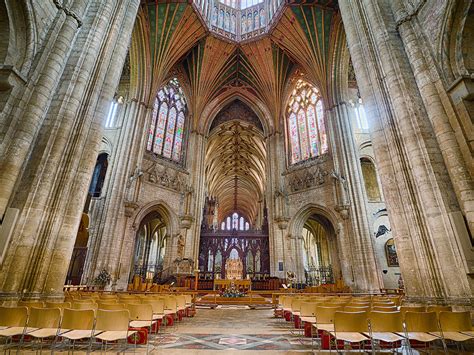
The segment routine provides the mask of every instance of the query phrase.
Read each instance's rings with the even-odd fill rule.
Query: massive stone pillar
[[[122,0],[118,1],[74,1],[72,9],[85,18],[81,30],[76,34],[80,21],[66,12],[63,28],[51,36],[56,38],[50,60],[51,69],[43,68],[36,84],[38,92],[32,96],[23,117],[23,122],[18,128],[18,134],[12,137],[9,147],[18,153],[1,155],[7,160],[8,171],[2,170],[15,184],[14,196],[8,206],[21,210],[6,257],[1,267],[0,285],[3,296],[16,297],[23,291],[30,297],[61,295],[65,279],[98,150],[102,135],[102,124],[120,76],[138,6],[138,0]],[[30,157],[23,173],[16,159],[24,159],[31,148]],[[2,197],[8,199],[12,187],[6,182]],[[19,131],[30,130],[24,134]]]
[[[402,41],[397,32],[397,25],[388,0],[368,0],[358,1],[340,0],[340,7],[351,55],[362,96],[365,102],[378,169],[380,173],[382,185],[408,297],[413,300],[421,299],[436,302],[467,303],[472,296],[471,282],[466,261],[457,241],[462,232],[462,226],[452,223],[452,216],[460,212],[455,190],[448,174],[442,151],[429,112],[435,116],[436,106],[427,110]]]
[[[103,199],[96,202],[91,209],[93,213],[91,220],[93,227],[83,280],[83,282],[91,282],[94,277],[103,267],[107,267],[115,283],[119,279],[126,284],[128,276],[131,254],[133,250],[135,235],[130,230],[127,220],[136,205],[139,187],[141,180],[136,171],[141,165],[145,143],[145,128],[151,117],[151,108],[137,98],[126,97],[119,120],[121,124],[110,159],[107,176],[106,189],[103,193]]]
[[[338,198],[336,209],[340,215],[348,235],[346,242],[350,237],[349,244],[338,242],[339,248],[344,255],[350,254],[350,265],[346,265],[345,279],[346,283],[355,289],[367,291],[379,291],[382,286],[378,273],[371,236],[366,207],[366,196],[363,189],[363,180],[352,127],[352,121],[347,102],[342,102],[331,108],[329,121],[332,133],[331,138],[334,169],[333,177]],[[348,266],[351,273],[346,272]]]

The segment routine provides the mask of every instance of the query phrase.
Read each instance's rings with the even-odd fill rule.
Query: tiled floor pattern
[[[148,350],[150,354],[184,355],[219,355],[223,353],[250,355],[276,355],[329,353],[329,351],[313,351],[311,340],[301,338],[290,333],[292,328],[290,323],[274,318],[272,310],[255,310],[239,308],[223,307],[216,309],[199,309],[194,318],[186,318],[175,326],[168,329],[158,335],[151,335]],[[148,348],[143,345],[136,348],[131,344],[126,353],[145,354]],[[116,345],[110,345],[106,354],[116,354],[119,350]],[[32,354],[37,351],[23,349],[18,353],[25,354]],[[96,347],[94,353],[105,353]],[[75,354],[85,354],[85,351],[76,351]],[[59,349],[55,353],[66,354]],[[461,354],[460,352],[451,352],[449,354]],[[470,352],[463,352],[462,354],[470,354]],[[415,350],[412,354],[419,354]]]

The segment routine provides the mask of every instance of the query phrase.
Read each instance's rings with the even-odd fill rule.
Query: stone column
[[[10,116],[2,124],[8,125],[9,121],[16,122],[13,132],[5,137],[5,141],[0,146],[0,166],[3,166],[0,170],[0,216],[3,216],[10,201],[11,202],[15,186],[36,138],[45,118],[59,84],[73,48],[81,24],[81,20],[85,15],[88,4],[88,0],[73,0],[68,10],[76,16],[66,15],[66,11],[58,10],[57,25],[52,28],[51,37],[56,37],[50,48],[46,48],[50,55],[45,59],[45,64],[40,70],[37,77],[33,76],[34,81],[28,84],[24,95],[31,95],[23,101],[25,108],[19,112],[11,111]],[[82,32],[88,31],[83,28]],[[12,117],[18,115],[18,118]]]
[[[15,242],[10,245],[6,262],[2,265],[1,290],[13,296],[24,289],[33,297],[37,295],[57,295],[61,294],[74,244],[76,234],[86,197],[102,134],[102,124],[119,78],[138,5],[138,0],[124,0],[119,3],[115,1],[102,1],[92,2],[87,9],[87,16],[82,30],[76,41],[65,69],[57,92],[49,92],[54,98],[35,144],[25,172],[19,185],[12,206],[23,210],[15,231]]]
[[[284,148],[284,135],[280,132],[275,132],[268,135],[265,140],[267,151],[267,179],[266,194],[268,214],[269,232],[270,272],[272,276],[285,277],[285,272],[278,272],[278,262],[282,260],[284,267],[284,271],[288,270],[287,256],[289,239],[286,237],[289,220],[284,182],[282,175],[286,163],[284,158],[286,155]]]
[[[192,258],[195,263],[195,267],[198,267],[201,225],[205,200],[206,183],[205,180],[205,160],[207,138],[201,133],[197,131],[192,131],[189,135],[189,141],[187,153],[187,163],[190,174],[190,190],[188,193],[186,204],[189,205],[189,212],[184,212],[194,219],[186,236],[185,257]]]
[[[366,0],[359,2],[340,0],[340,7],[358,83],[365,102],[378,169],[380,173],[382,185],[408,297],[415,300],[419,299],[443,302],[464,303],[472,296],[464,258],[455,242],[457,233],[450,221],[450,214],[459,210],[455,194],[444,164],[442,155],[413,75],[401,41],[396,32],[396,24],[390,9],[390,0]]]
[[[408,58],[423,103],[437,141],[459,203],[467,219],[471,234],[474,234],[474,183],[468,169],[442,101],[435,84],[440,85],[440,78],[433,75],[431,69],[435,64],[431,56],[427,54],[425,39],[418,36],[422,31],[416,15],[420,8],[426,2],[420,2],[418,7],[412,14],[408,12],[401,0],[392,0],[390,4],[395,17],[396,24]]]
[[[367,291],[379,291],[382,286],[377,268],[366,206],[367,200],[363,186],[364,184],[352,126],[352,119],[346,102],[341,102],[332,108],[330,112],[331,141],[331,145],[335,170],[333,176],[340,188],[341,194],[341,200],[337,202],[336,209],[347,225],[348,238],[352,239],[350,251],[352,255],[352,266],[355,277],[353,286],[356,290]],[[348,248],[343,244],[342,247]]]

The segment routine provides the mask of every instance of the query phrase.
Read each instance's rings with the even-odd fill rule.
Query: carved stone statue
[[[180,234],[178,235],[177,246],[177,256],[178,258],[182,258],[184,257],[184,253],[185,243],[184,236]]]

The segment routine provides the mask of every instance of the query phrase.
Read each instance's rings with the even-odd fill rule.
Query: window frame
[[[156,93],[150,120],[148,126],[146,143],[145,147],[145,151],[155,157],[179,166],[185,167],[188,138],[188,113],[187,100],[178,79],[175,76],[159,89]],[[161,153],[155,152],[155,147],[159,118],[161,109],[165,104],[167,107],[165,122],[163,128],[163,135],[161,145]],[[171,145],[170,157],[166,157],[164,153],[170,120],[170,111],[175,110],[174,127]],[[184,116],[183,121],[181,137],[181,145],[178,160],[174,159],[176,139],[178,136],[179,121],[181,112]],[[171,95],[179,94],[181,99],[170,99]],[[160,100],[159,95],[163,91],[166,96],[164,100]],[[153,135],[151,138],[151,146],[149,149],[150,141],[150,132],[153,127]],[[178,100],[181,102],[182,108],[177,107]],[[171,87],[175,93],[172,94],[168,93]],[[156,100],[159,103],[155,111]]]
[[[319,89],[311,83],[300,79],[292,89],[285,106],[284,120],[286,132],[286,138],[287,166],[292,167],[307,163],[307,162],[317,160],[330,153],[330,148],[327,125],[326,114],[326,105]],[[317,154],[312,156],[311,140],[311,132],[308,111],[311,106],[313,107],[314,119],[316,134]],[[302,141],[300,135],[302,134],[299,122],[299,113],[304,110],[304,130],[306,137],[306,144],[308,147],[309,157],[303,158],[301,149]],[[307,90],[309,87],[312,93],[316,93],[317,97],[314,103],[311,102],[311,95],[307,96],[307,102],[302,105],[298,103],[299,108],[295,111],[292,107],[297,99],[301,95],[303,90]],[[295,116],[296,130],[296,136],[298,143],[296,147],[294,146],[291,131],[290,119],[293,114]],[[317,106],[321,102],[323,115],[322,119],[319,118]],[[299,155],[299,160],[293,161],[293,151],[297,151]],[[325,138],[325,148],[323,152],[322,145],[323,141],[322,136],[324,132]],[[321,127],[325,128],[323,133],[321,128]]]

